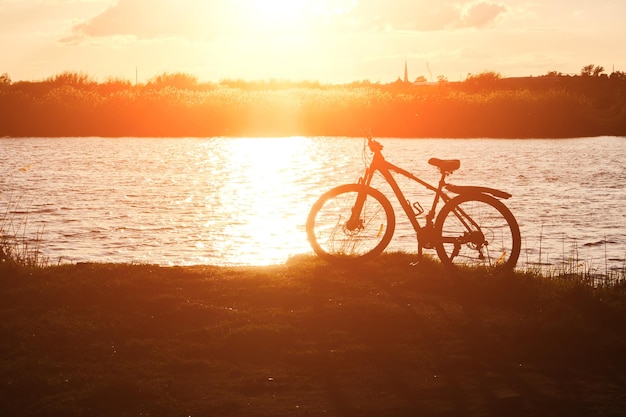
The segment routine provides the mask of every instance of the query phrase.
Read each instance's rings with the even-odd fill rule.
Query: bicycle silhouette
[[[446,183],[446,178],[460,167],[460,160],[443,160],[432,158],[427,162],[439,169],[441,177],[437,186],[433,186],[409,172],[387,161],[382,154],[383,146],[369,136],[366,143],[373,154],[371,162],[357,183],[341,185],[326,192],[312,206],[306,225],[307,237],[315,253],[326,261],[355,262],[370,259],[382,253],[392,239],[396,220],[393,208],[388,198],[381,192],[370,185],[374,175],[378,172],[390,186],[415,231],[418,244],[418,261],[422,257],[423,249],[434,249],[443,264],[447,266],[461,266],[514,269],[521,251],[521,238],[518,224],[512,213],[501,200],[510,198],[511,194],[493,188],[477,186],[458,186]],[[434,199],[422,226],[417,217],[426,212],[418,202],[412,204],[407,200],[392,173],[400,174],[434,192]],[[444,204],[437,214],[440,201]]]

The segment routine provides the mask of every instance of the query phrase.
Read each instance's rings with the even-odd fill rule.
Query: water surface
[[[168,265],[212,264],[223,265],[258,265],[284,262],[291,255],[311,252],[303,229],[308,211],[316,198],[330,187],[358,179],[368,159],[363,139],[298,137],[294,138],[190,138],[186,139],[102,138],[0,138],[0,210],[9,228],[31,239],[41,234],[40,251],[53,262],[141,262]],[[461,168],[450,179],[451,183],[493,186],[514,194],[507,203],[520,223],[523,239],[521,264],[560,265],[574,261],[578,268],[599,270],[624,269],[626,250],[626,190],[626,140],[620,137],[549,140],[445,139],[381,139],[387,159],[432,182],[437,182],[437,171],[426,163],[430,157],[462,159]],[[416,252],[416,241],[407,221],[400,221],[390,248]],[[407,186],[407,198],[427,206],[431,195]]]

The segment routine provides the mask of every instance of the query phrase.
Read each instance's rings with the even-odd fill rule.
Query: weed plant
[[[616,268],[609,268],[609,261],[606,249],[606,237],[604,240],[605,254],[604,258],[601,262],[593,259],[580,259],[578,242],[574,240],[567,250],[564,236],[562,239],[562,252],[560,256],[556,258],[554,262],[549,262],[548,256],[542,248],[542,235],[540,234],[539,238],[538,257],[537,261],[531,261],[529,257],[530,250],[526,250],[526,257],[524,265],[519,269],[524,272],[536,275],[546,279],[559,280],[569,280],[589,285],[593,287],[623,285],[626,281],[626,253],[620,267]]]
[[[40,246],[43,234],[43,229],[37,230],[34,237],[28,237],[28,211],[22,208],[22,202],[20,198],[14,198],[12,195],[6,196],[2,194],[2,189],[0,189],[0,201],[4,207],[0,206],[0,270],[6,270],[19,268],[32,269],[43,268],[48,266],[48,258],[42,255],[40,251]],[[3,186],[12,174],[8,174],[0,183]],[[17,172],[26,172],[28,167],[18,169]],[[26,213],[23,215],[18,216],[18,213]]]

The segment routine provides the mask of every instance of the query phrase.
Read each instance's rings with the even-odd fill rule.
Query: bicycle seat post
[[[460,168],[460,160],[456,159],[447,160],[443,160],[435,158],[431,158],[428,162],[429,164],[434,166],[438,168],[441,174],[441,178],[439,182],[439,190],[440,192],[445,184],[445,178],[456,170]]]
[[[450,173],[440,168],[441,177],[439,181],[438,187],[438,191],[441,192],[446,184],[446,178],[449,174]]]

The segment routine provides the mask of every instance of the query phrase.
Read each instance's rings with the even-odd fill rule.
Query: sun
[[[225,20],[219,24],[224,24],[245,36],[252,37],[268,35],[274,37],[278,35],[284,36],[295,35],[314,36],[321,32],[325,32],[338,22],[345,22],[347,17],[356,6],[358,0],[224,0],[221,7]]]
[[[242,0],[241,3],[246,6],[247,11],[246,22],[247,28],[250,32],[281,33],[286,34],[290,32],[302,32],[307,30],[314,22],[315,16],[313,0]]]
[[[304,1],[284,0],[257,1],[256,3],[255,1],[259,19],[268,23],[281,24],[288,24],[302,21],[306,19],[308,10],[307,11],[308,2]]]
[[[221,65],[213,63],[216,50],[228,58],[223,65],[234,70],[227,76],[246,79],[289,79],[293,80],[318,79],[328,76],[335,61],[338,48],[333,46],[342,26],[348,19],[356,0],[222,0],[219,8],[212,9],[216,13],[213,17],[218,27],[224,28],[223,34],[215,37],[210,27],[202,27],[206,34],[206,42],[200,42],[200,48],[207,46],[207,65]],[[197,0],[200,7],[208,7],[202,5],[201,0]]]

